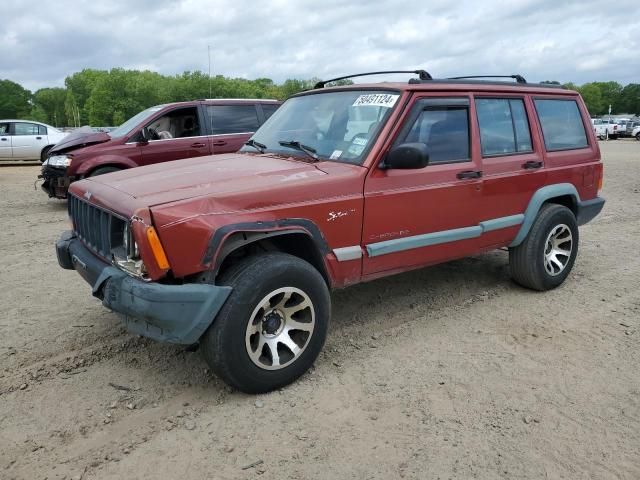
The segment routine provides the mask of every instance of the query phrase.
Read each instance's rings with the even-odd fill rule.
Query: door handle
[[[37,140],[41,140],[43,138],[41,136],[37,136],[36,138]]]
[[[458,175],[456,175],[458,179],[469,179],[480,178],[482,175],[482,171],[478,171],[466,170],[468,171],[463,171],[456,174]]]
[[[190,144],[192,145],[190,147],[199,148],[207,146],[203,143],[198,142]]]
[[[526,161],[522,166],[522,168],[527,169],[537,169],[542,167],[544,162],[540,161]]]
[[[223,146],[227,144],[227,142],[223,140],[217,140],[219,141],[214,141],[213,144],[215,146]]]
[[[9,139],[5,138],[1,138],[0,140],[2,141],[6,141]]]

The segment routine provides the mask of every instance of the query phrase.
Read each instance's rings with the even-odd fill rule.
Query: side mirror
[[[141,130],[138,137],[139,139],[137,143],[142,144],[148,144],[148,143],[151,138],[151,131],[150,133],[148,129],[149,128],[145,127],[141,129]]]
[[[429,156],[427,146],[423,143],[405,143],[391,149],[387,155],[381,167],[385,169],[420,169],[426,167],[429,163]]]

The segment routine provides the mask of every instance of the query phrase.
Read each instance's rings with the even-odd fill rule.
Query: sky
[[[362,71],[423,68],[436,77],[478,74],[521,74],[530,81],[554,80],[578,83],[613,80],[623,84],[640,82],[640,5],[637,0],[594,1],[528,0],[441,1],[369,0],[363,2],[302,0],[251,1],[243,0],[116,0],[84,2],[61,0],[34,3],[21,0],[4,0],[0,25],[0,79],[10,79],[33,91],[41,87],[64,86],[64,77],[84,68],[105,69],[116,67],[157,71],[165,75],[208,69],[207,48],[211,47],[211,74],[252,79],[267,77],[279,83],[288,78],[328,78]],[[385,77],[391,81],[407,77]]]

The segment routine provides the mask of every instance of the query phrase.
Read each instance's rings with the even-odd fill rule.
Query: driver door
[[[151,137],[146,144],[141,144],[142,164],[145,165],[207,155],[210,155],[210,147],[203,129],[203,123],[200,108],[194,107],[179,108],[164,112],[146,125]]]
[[[477,250],[480,233],[478,205],[481,198],[480,160],[471,147],[471,139],[475,132],[475,122],[471,121],[472,106],[468,96],[453,97],[449,94],[415,97],[391,148],[404,143],[425,143],[431,159],[429,165],[420,169],[382,169],[378,166],[373,168],[365,183],[365,203],[362,241],[367,252],[363,265],[363,275],[372,277],[444,261],[465,256]]]

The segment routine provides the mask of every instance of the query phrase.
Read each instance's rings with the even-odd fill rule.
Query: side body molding
[[[580,197],[574,185],[569,183],[560,183],[543,187],[536,191],[532,197],[524,214],[524,219],[520,229],[514,240],[509,246],[512,247],[518,246],[526,237],[529,232],[532,225],[536,218],[543,203],[550,199],[561,196],[570,195],[574,197],[576,205],[580,205]]]

